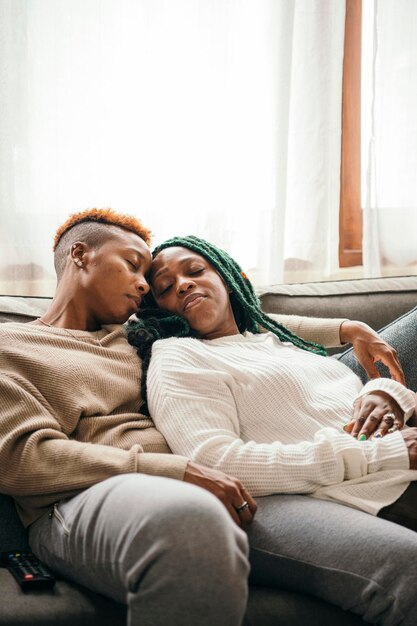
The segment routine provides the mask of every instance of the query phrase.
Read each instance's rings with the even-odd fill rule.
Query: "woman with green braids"
[[[303,493],[353,506],[375,515],[400,497],[411,481],[417,480],[417,472],[411,470],[406,445],[408,430],[394,432],[382,437],[394,421],[401,425],[415,414],[415,394],[393,379],[377,378],[363,385],[348,367],[334,359],[325,358],[326,351],[319,345],[302,339],[263,312],[251,284],[238,265],[227,253],[204,240],[192,236],[170,239],[155,249],[151,273],[151,294],[141,307],[139,322],[130,329],[130,341],[140,346],[148,388],[142,390],[152,417],[173,451],[238,477],[255,496],[283,493]],[[370,439],[365,433],[355,440],[342,429],[352,418],[354,401],[365,396],[372,401],[373,412],[368,421],[377,431]]]
[[[150,276],[151,292],[143,301],[136,321],[130,325],[127,335],[143,360],[142,393],[158,429],[164,434],[172,451],[239,478],[258,501],[257,518],[247,531],[251,548],[251,583],[306,592],[361,615],[368,623],[412,625],[417,621],[417,602],[411,582],[417,577],[417,535],[400,524],[417,531],[416,491],[417,481],[417,428],[401,428],[414,412],[416,395],[396,380],[378,378],[363,385],[357,376],[341,362],[326,357],[323,347],[301,338],[263,312],[250,282],[230,255],[203,240],[193,236],[170,239],[155,249]],[[359,438],[346,433],[360,422]],[[249,504],[244,502],[235,510],[241,516]],[[356,398],[361,409],[351,409]],[[395,420],[396,432],[387,433]],[[391,551],[388,560],[385,547]]]

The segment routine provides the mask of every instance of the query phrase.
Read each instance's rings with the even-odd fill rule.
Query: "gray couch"
[[[417,277],[391,278],[275,286],[259,293],[265,311],[325,317],[346,317],[363,320],[377,330],[417,305]],[[91,626],[97,624],[101,626],[121,626],[126,623],[126,612],[125,607],[64,580],[58,580],[54,589],[27,593],[23,593],[7,570],[0,568],[0,626],[12,626],[20,624],[43,626]],[[266,626],[280,624],[295,626],[307,623],[313,626],[364,624],[358,617],[314,598],[287,590],[251,587],[245,625]],[[0,495],[0,551],[27,547],[27,535],[18,518],[12,501],[8,496]],[[13,321],[28,321],[42,314],[48,306],[49,299],[0,296],[0,322]]]

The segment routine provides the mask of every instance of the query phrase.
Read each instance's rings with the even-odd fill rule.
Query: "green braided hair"
[[[229,296],[233,312],[238,329],[241,333],[248,331],[255,334],[264,329],[271,332],[283,342],[290,342],[302,349],[326,356],[326,350],[318,344],[304,340],[262,311],[259,299],[256,294],[253,286],[238,264],[228,253],[205,240],[192,235],[183,237],[174,237],[167,240],[155,248],[152,254],[154,259],[162,250],[171,247],[181,247],[186,248],[202,256],[210,263],[223,279],[230,291]],[[129,322],[127,330],[129,343],[137,348],[138,354],[142,360],[142,370],[141,391],[145,406],[141,408],[141,412],[147,411],[146,402],[146,379],[153,344],[156,340],[171,337],[198,337],[198,333],[191,329],[186,319],[158,307],[150,291],[143,299],[138,314],[138,320]]]

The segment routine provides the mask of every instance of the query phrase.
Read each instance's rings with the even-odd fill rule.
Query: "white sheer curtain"
[[[318,279],[337,269],[342,68],[345,2],[323,0],[0,0],[0,282],[3,293],[52,293],[54,284],[50,244],[54,230],[71,212],[94,206],[107,206],[139,216],[153,229],[156,243],[176,233],[202,235],[233,253],[257,284],[283,281],[285,268],[305,267]]]
[[[365,0],[363,29],[364,37],[363,110],[362,114],[364,122],[363,143],[365,149],[363,155],[364,207],[364,268],[367,276],[378,276],[387,271],[391,273],[417,273],[417,3],[413,0]]]

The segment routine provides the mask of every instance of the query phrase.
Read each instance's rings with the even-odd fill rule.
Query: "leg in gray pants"
[[[366,622],[388,626],[414,626],[417,622],[417,534],[410,530],[355,509],[336,503],[318,500],[308,496],[276,495],[258,498],[258,512],[249,530],[251,570],[250,582],[255,585],[274,587],[310,594],[357,614]]]
[[[45,515],[33,524],[29,532],[30,544],[35,554],[56,572],[95,591],[128,605],[128,626],[160,626],[164,624],[187,626],[238,626],[242,621],[246,606],[248,567],[246,535],[234,523],[223,505],[209,492],[180,481],[137,474],[128,474],[108,479],[55,506],[52,516]]]

